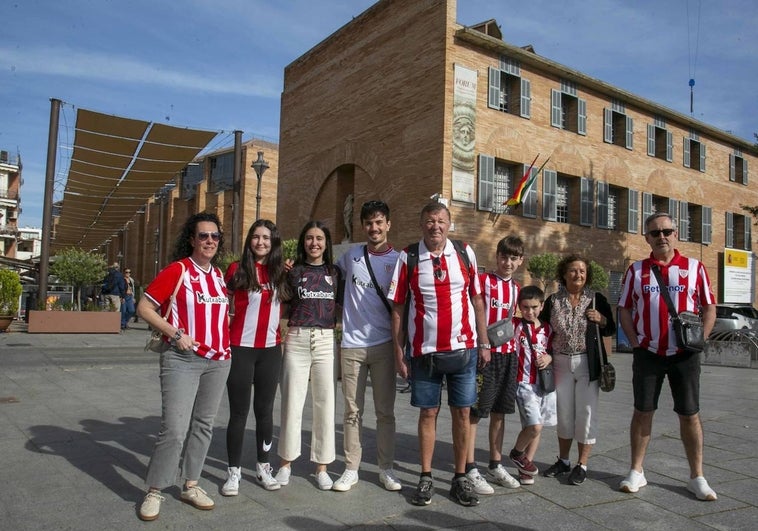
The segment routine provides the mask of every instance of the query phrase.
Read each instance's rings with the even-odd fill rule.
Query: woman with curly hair
[[[590,288],[592,281],[592,271],[589,259],[576,254],[569,254],[558,263],[556,278],[560,284],[560,290],[548,298],[540,315],[540,320],[548,321],[553,329],[553,344],[558,424],[557,429],[559,452],[558,460],[542,474],[549,478],[569,472],[568,483],[575,485],[581,485],[586,480],[588,459],[597,437],[597,413],[602,353],[611,349],[605,342],[616,330],[612,309],[604,296]],[[569,456],[574,438],[578,446],[578,463],[571,468]]]
[[[231,321],[232,366],[227,383],[230,413],[226,436],[228,459],[228,478],[221,490],[221,495],[232,496],[238,495],[241,476],[241,463],[245,429],[251,402],[251,392],[256,425],[257,462],[255,480],[267,490],[276,490],[281,487],[274,477],[269,459],[273,435],[273,410],[282,358],[280,332],[281,302],[287,297],[286,276],[283,257],[281,236],[275,224],[269,220],[261,219],[254,222],[248,232],[240,261],[231,263],[226,274],[227,287],[232,295],[234,312]]]
[[[214,509],[214,502],[198,484],[211,439],[213,423],[221,400],[231,365],[227,291],[222,273],[214,263],[223,249],[223,238],[218,217],[211,213],[199,213],[189,217],[183,226],[177,239],[171,263],[161,271],[146,289],[137,309],[138,314],[154,329],[163,333],[167,348],[160,356],[160,378],[162,402],[161,428],[148,466],[146,482],[148,491],[139,509],[139,518],[150,522],[158,517],[161,503],[164,499],[159,491],[175,484],[178,466],[181,459],[184,484],[180,497],[182,501],[202,510]],[[168,319],[161,317],[170,309]]]
[[[281,464],[275,478],[283,487],[289,483],[292,462],[301,455],[301,437],[303,410],[310,380],[312,411],[311,461],[316,463],[315,475],[318,489],[331,490],[333,483],[327,472],[327,465],[335,459],[335,416],[334,331],[337,313],[337,290],[340,280],[339,269],[333,264],[331,236],[328,228],[320,221],[310,221],[303,227],[298,240],[296,262],[288,274],[288,284],[292,294],[287,333],[284,349],[281,388],[281,430],[278,448]]]

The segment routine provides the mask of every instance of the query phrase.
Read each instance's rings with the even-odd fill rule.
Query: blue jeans
[[[135,306],[134,299],[133,295],[126,295],[121,305],[120,312],[121,310],[121,327],[122,329],[126,328],[129,320],[135,313]]]
[[[186,444],[182,466],[182,479],[187,480],[198,480],[200,476],[211,440],[213,423],[223,395],[231,365],[231,359],[216,361],[203,358],[191,351],[179,353],[171,349],[160,355],[160,374],[162,406],[161,428],[148,467],[146,482],[148,488],[164,489],[175,484],[178,466],[182,455],[182,449]]]
[[[424,355],[411,358],[411,406],[427,409],[439,407],[441,403],[442,382],[444,377],[447,383],[448,405],[452,407],[465,408],[473,405],[477,402],[476,372],[478,357],[478,349],[470,349],[468,363],[464,369],[458,372],[450,374],[443,374],[433,370],[430,374]]]

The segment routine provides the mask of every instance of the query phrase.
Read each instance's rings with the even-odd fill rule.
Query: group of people
[[[587,463],[596,440],[601,358],[610,351],[609,339],[617,330],[608,299],[590,288],[592,271],[589,260],[574,253],[562,259],[557,269],[558,292],[547,298],[538,286],[520,287],[513,277],[524,258],[524,241],[512,234],[497,242],[495,271],[480,274],[472,247],[447,237],[451,222],[449,209],[439,201],[425,205],[419,218],[422,239],[399,252],[389,244],[390,210],[384,201],[368,201],[361,206],[360,219],[366,243],[353,246],[334,262],[330,231],[322,222],[309,221],[299,233],[295,263],[284,260],[280,232],[270,220],[258,220],[249,228],[241,258],[223,274],[216,264],[225,242],[218,217],[207,212],[190,216],[179,234],[172,261],[148,286],[136,309],[139,316],[164,335],[167,349],[159,356],[162,405],[161,426],[146,477],[148,491],[138,510],[141,520],[157,519],[164,489],[174,484],[179,463],[184,484],[180,499],[198,509],[211,510],[215,503],[198,482],[211,440],[213,422],[226,386],[230,413],[226,434],[228,469],[221,495],[239,494],[245,429],[252,398],[256,427],[256,481],[268,491],[289,485],[293,462],[301,455],[303,411],[310,388],[312,413],[310,456],[318,489],[346,492],[358,483],[362,452],[361,437],[367,382],[370,376],[374,403],[379,481],[390,492],[403,488],[394,471],[396,374],[410,382],[410,404],[419,409],[418,428],[420,477],[410,503],[430,505],[434,489],[432,465],[443,388],[451,411],[454,473],[449,494],[464,507],[478,505],[480,496],[494,493],[490,482],[510,489],[532,484],[539,471],[534,461],[543,425],[557,425],[559,456],[542,474],[548,478],[568,473],[569,484],[581,485],[587,477]],[[651,257],[631,265],[624,277],[619,309],[622,328],[634,347],[634,413],[631,426],[632,465],[619,490],[635,493],[646,484],[642,465],[663,380],[668,375],[691,472],[688,488],[700,500],[717,499],[702,473],[702,430],[699,418],[699,357],[678,347],[660,295],[663,288],[675,293],[678,308],[702,312],[706,335],[715,321],[714,300],[707,273],[699,261],[681,256],[673,247],[675,231],[669,214],[655,214],[645,221],[645,237],[652,249]],[[340,370],[344,409],[343,427],[344,471],[334,482],[326,469],[335,459],[335,326],[342,321]],[[514,478],[503,465],[504,416],[518,410],[522,426],[507,456],[518,472]],[[475,461],[477,425],[489,417],[489,462],[483,475]],[[273,409],[277,386],[282,391],[277,471],[270,460],[274,429]],[[494,346],[488,340],[488,325],[511,320],[513,336]],[[556,392],[544,392],[539,384],[538,371],[550,367],[555,371]],[[660,287],[649,268],[658,266],[669,284]],[[281,316],[289,318],[285,338],[279,327]],[[574,439],[579,451],[572,468],[570,454]]]
[[[129,268],[125,268],[122,275],[119,262],[114,262],[108,270],[103,282],[101,289],[101,294],[109,308],[121,313],[121,330],[125,330],[129,328],[128,324],[131,318],[135,315],[136,309],[135,305],[136,285]]]

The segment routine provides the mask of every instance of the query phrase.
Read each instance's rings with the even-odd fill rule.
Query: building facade
[[[721,302],[724,288],[720,272],[726,247],[753,256],[752,217],[741,205],[758,205],[758,189],[749,179],[749,167],[756,167],[756,150],[752,143],[540,56],[529,46],[521,48],[505,42],[494,19],[468,28],[456,23],[456,0],[380,1],[286,67],[281,116],[278,223],[285,238],[294,237],[308,218],[327,222],[337,243],[360,227],[356,212],[364,201],[381,197],[392,206],[392,239],[398,247],[419,238],[418,212],[431,196],[447,202],[453,218],[452,237],[464,239],[475,248],[481,266],[493,267],[496,241],[512,232],[525,238],[527,254],[580,252],[599,263],[611,275],[609,294],[614,301],[620,278],[630,262],[650,254],[643,236],[643,220],[651,213],[664,210],[675,216],[682,253],[701,259],[708,268]],[[504,204],[534,160],[533,171],[546,163],[520,206],[505,208]],[[521,268],[521,282],[532,283],[526,268]]]
[[[17,221],[21,211],[20,204],[20,189],[22,181],[22,167],[19,155],[14,156],[5,150],[0,150],[0,256],[10,258],[16,258],[17,244],[19,237]]]

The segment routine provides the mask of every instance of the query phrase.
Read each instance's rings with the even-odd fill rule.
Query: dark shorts
[[[662,357],[641,348],[635,348],[633,355],[633,378],[634,406],[638,411],[645,412],[655,411],[658,407],[658,402],[664,378],[668,378],[674,404],[674,412],[685,417],[699,413],[700,354],[679,354],[674,356]]]
[[[503,414],[513,414],[516,410],[516,393],[518,388],[517,377],[517,355],[513,353],[504,354],[492,352],[491,361],[483,368],[478,370],[477,377],[477,403],[472,406],[471,415],[480,418],[488,418],[490,413]]]
[[[464,369],[458,372],[450,374],[443,374],[433,370],[430,372],[428,363],[424,360],[424,356],[415,357],[411,358],[411,405],[424,409],[438,408],[441,404],[442,383],[445,378],[448,397],[448,405],[452,407],[464,408],[472,406],[476,400],[476,369],[478,358],[478,349],[471,349],[468,363]]]

